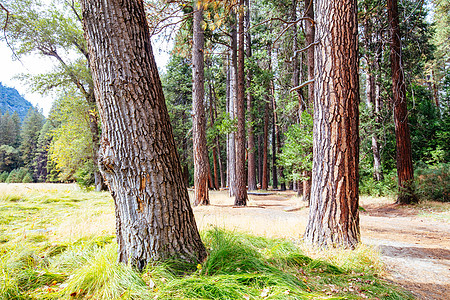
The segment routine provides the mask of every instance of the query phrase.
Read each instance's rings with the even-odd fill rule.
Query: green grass
[[[360,299],[365,297],[375,299],[412,299],[411,295],[399,288],[384,281],[378,276],[381,271],[379,257],[373,249],[366,246],[358,247],[355,251],[321,252],[324,258],[314,259],[305,254],[305,246],[298,241],[290,241],[283,239],[272,239],[213,228],[201,233],[209,256],[201,265],[192,265],[177,261],[150,264],[141,273],[126,265],[117,263],[117,244],[112,233],[114,229],[108,231],[70,232],[64,230],[72,220],[79,221],[80,216],[86,227],[98,228],[98,219],[113,214],[111,200],[107,194],[79,191],[66,192],[50,191],[16,196],[12,195],[0,196],[0,233],[3,240],[0,244],[0,299],[179,299]],[[44,231],[50,226],[55,227],[53,231]]]

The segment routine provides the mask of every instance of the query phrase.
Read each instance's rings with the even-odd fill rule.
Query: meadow
[[[342,250],[317,250],[303,244],[297,232],[299,226],[292,220],[284,224],[280,218],[273,218],[271,223],[256,200],[250,201],[252,207],[235,210],[235,215],[221,215],[213,212],[231,210],[226,204],[224,193],[212,193],[211,197],[216,199],[212,207],[194,210],[209,257],[199,265],[192,265],[177,261],[150,264],[140,273],[129,266],[117,263],[114,221],[114,207],[109,192],[96,193],[84,190],[74,185],[22,184],[0,184],[0,299],[333,299],[412,299],[413,295],[383,279],[384,269],[379,253],[371,246],[361,245],[354,251]],[[236,222],[251,211],[261,213],[266,222],[257,223],[253,232],[246,221]],[[295,197],[284,200],[296,203]]]

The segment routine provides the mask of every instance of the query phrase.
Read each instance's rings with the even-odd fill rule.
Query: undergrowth
[[[361,246],[354,251],[320,251],[310,252],[302,243],[283,239],[272,239],[213,228],[201,233],[209,255],[205,261],[197,265],[188,264],[178,261],[150,264],[141,273],[126,265],[117,263],[117,245],[112,234],[86,235],[76,238],[49,231],[29,232],[30,228],[44,229],[50,224],[57,227],[65,219],[74,217],[82,212],[94,215],[110,210],[108,199],[95,193],[78,192],[48,196],[41,194],[16,197],[0,196],[0,235],[3,240],[0,244],[0,299],[185,299],[360,299],[364,298],[381,299],[412,299],[411,295],[379,278],[381,268],[378,255],[372,248]],[[63,203],[74,204],[69,207]]]

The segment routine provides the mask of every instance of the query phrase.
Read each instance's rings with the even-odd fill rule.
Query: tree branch
[[[293,53],[293,55],[290,60],[291,62],[297,54],[301,53],[318,44],[319,44],[319,41],[314,41],[316,42],[312,43],[305,47],[301,49],[297,50]]]
[[[300,89],[307,85],[312,84],[313,84],[315,80],[314,79],[310,79],[312,80],[309,80],[303,83],[296,87],[294,87],[288,92],[292,92]]]

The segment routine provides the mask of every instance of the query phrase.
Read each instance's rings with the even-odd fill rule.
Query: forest
[[[244,125],[239,124],[235,105],[237,89],[237,33],[234,28],[233,3],[205,2],[200,26],[203,32],[204,74],[200,79],[204,84],[200,102],[193,102],[193,30],[192,5],[182,1],[164,5],[147,1],[147,16],[152,33],[159,39],[174,41],[169,62],[161,76],[166,101],[185,180],[188,186],[194,186],[194,142],[197,138],[192,116],[202,112],[205,144],[207,183],[209,189],[232,188],[233,152],[230,148],[241,126],[245,136],[245,169],[249,190],[264,189],[294,189],[302,193],[312,167],[313,96],[310,82],[314,76],[314,38],[309,22],[299,17],[307,13],[304,3],[260,1],[253,3],[244,16],[244,94]],[[76,181],[85,186],[93,185],[97,175],[96,158],[100,129],[93,93],[92,79],[88,68],[79,7],[76,3],[43,7],[31,1],[15,1],[8,6],[12,12],[6,32],[15,55],[37,54],[53,57],[55,62],[54,72],[33,76],[24,74],[23,78],[35,90],[54,95],[55,101],[48,119],[37,117],[30,111],[22,127],[2,132],[1,144],[15,148],[1,153],[9,163],[0,167],[3,182],[14,169],[26,168],[33,182],[65,182]],[[399,6],[402,58],[411,141],[411,154],[415,172],[417,195],[448,202],[448,188],[443,181],[428,192],[429,184],[448,173],[450,76],[448,70],[448,4],[444,1],[428,4],[404,1]],[[360,91],[360,168],[360,193],[383,195],[397,192],[396,151],[390,55],[389,30],[386,7],[377,1],[359,1],[358,6],[358,67]],[[41,157],[42,161],[37,163],[34,157]],[[10,116],[4,116],[4,124]]]
[[[17,114],[2,113],[0,120],[0,183],[77,183],[88,191],[109,191],[114,201],[118,261],[142,272],[156,261],[169,261],[174,258],[197,266],[199,274],[215,273],[216,265],[208,265],[215,246],[226,232],[199,233],[191,206],[208,206],[215,191],[225,191],[233,200],[233,207],[247,207],[250,196],[293,190],[310,211],[302,240],[320,247],[340,247],[357,250],[361,241],[359,196],[390,197],[397,204],[418,205],[424,201],[449,202],[450,188],[450,2],[446,0],[413,1],[335,0],[274,1],[270,0],[176,1],[125,0],[123,5],[110,1],[55,1],[50,6],[35,0],[0,0],[4,35],[0,38],[8,44],[15,60],[33,54],[51,58],[54,63],[53,71],[37,75],[23,74],[19,77],[34,91],[54,96],[54,104],[47,118],[36,108],[31,108],[22,122]],[[172,46],[166,67],[158,66],[153,55],[155,42]],[[267,272],[280,280],[273,266],[282,263],[268,254],[257,272]],[[323,265],[325,272],[333,273],[333,266]],[[237,264],[235,270],[250,266]],[[303,258],[288,257],[297,263]],[[169,268],[173,277],[178,270]],[[164,297],[173,297],[168,289]],[[254,248],[256,241],[246,241]]]

